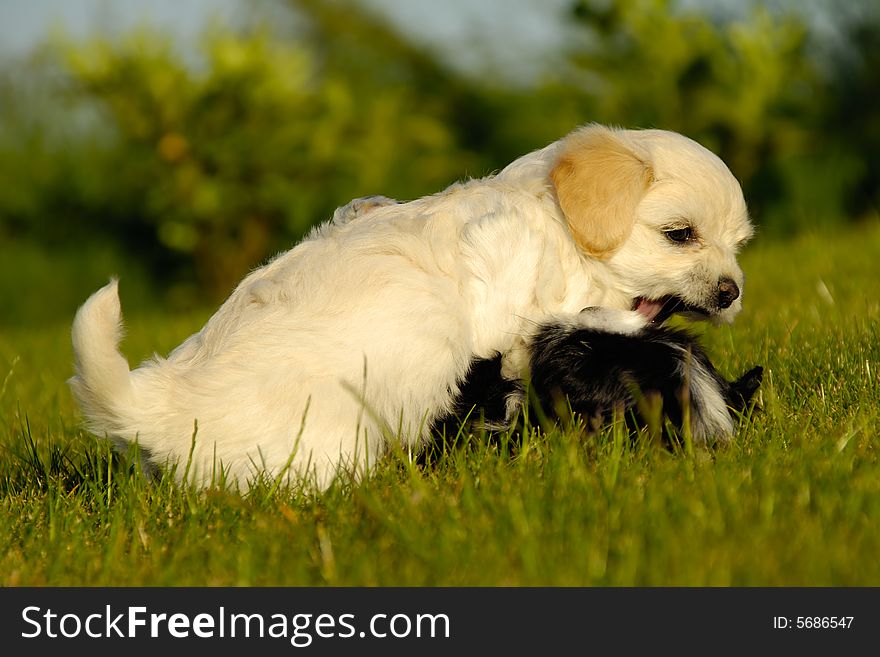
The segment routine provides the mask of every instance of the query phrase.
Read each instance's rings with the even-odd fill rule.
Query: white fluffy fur
[[[691,360],[685,355],[681,367],[681,373],[688,382],[688,395],[691,402],[692,415],[689,419],[689,428],[695,441],[706,443],[712,438],[722,442],[729,442],[734,434],[735,426],[726,401],[720,392],[715,379],[699,362]]]
[[[740,310],[740,299],[726,309],[712,309],[711,298],[721,277],[731,277],[742,289],[742,275],[735,258],[737,248],[752,234],[738,182],[716,156],[686,137],[663,131],[624,131],[589,125],[552,144],[519,159],[494,176],[453,185],[442,193],[401,204],[371,203],[369,210],[319,226],[301,243],[247,276],[204,327],[164,358],[156,357],[130,372],[117,347],[120,336],[120,305],[115,281],[93,294],[78,312],[72,330],[78,373],[70,382],[93,431],[125,443],[137,441],[154,464],[187,463],[197,422],[190,476],[205,483],[222,467],[231,480],[245,485],[255,474],[307,476],[325,488],[342,466],[360,474],[387,450],[390,440],[417,449],[433,419],[448,409],[472,358],[508,353],[508,369],[521,368],[517,356],[530,327],[552,315],[574,315],[588,305],[629,311],[638,297],[680,296],[727,322]],[[661,229],[684,224],[693,226],[700,239],[686,246],[671,244]],[[614,150],[606,159],[600,149]]]

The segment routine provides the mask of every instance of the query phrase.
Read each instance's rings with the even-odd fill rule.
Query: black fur
[[[718,391],[733,414],[745,411],[760,383],[763,371],[761,367],[754,368],[735,381],[729,381],[720,375],[696,340],[685,332],[648,325],[633,336],[584,328],[572,329],[564,326],[548,325],[540,331],[531,346],[531,383],[533,394],[541,411],[551,418],[565,416],[569,410],[585,419],[593,430],[610,421],[615,413],[621,413],[637,427],[647,425],[652,419],[646,416],[646,405],[638,403],[645,399],[648,408],[657,399],[664,416],[680,429],[683,423],[688,377],[695,366],[701,366],[714,381]],[[689,399],[692,407],[702,404],[701,399]]]
[[[502,376],[502,360],[500,354],[490,359],[473,359],[466,377],[460,386],[451,411],[435,421],[433,427],[433,433],[454,437],[462,423],[478,423],[491,428],[503,428],[513,420],[508,415],[508,401],[512,395],[520,400],[523,395],[523,386],[520,381],[507,379]]]
[[[686,402],[697,408],[704,400],[686,398],[683,392],[687,387],[689,374],[697,364],[708,374],[733,415],[746,411],[761,382],[763,369],[755,366],[736,381],[729,381],[719,374],[697,341],[685,332],[649,325],[635,334],[624,334],[558,324],[547,324],[538,331],[530,346],[530,402],[533,414],[553,420],[568,419],[571,412],[581,416],[592,430],[596,430],[620,412],[633,429],[649,425],[652,420],[645,411],[658,404],[663,416],[681,430]],[[513,422],[508,401],[512,394],[522,402],[525,395],[523,382],[505,379],[501,373],[501,355],[474,361],[454,403],[453,411],[437,421],[433,429],[442,436],[454,436],[465,417],[491,428],[507,427]]]

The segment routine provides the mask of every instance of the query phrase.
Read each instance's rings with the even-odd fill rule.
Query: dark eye
[[[665,235],[670,241],[681,244],[689,242],[693,240],[694,236],[692,228],[688,227],[678,228],[664,231]]]

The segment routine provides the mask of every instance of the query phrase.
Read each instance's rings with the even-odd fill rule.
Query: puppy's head
[[[660,323],[673,313],[688,313],[722,322],[731,321],[741,308],[743,274],[736,260],[738,250],[751,237],[753,230],[739,184],[721,160],[699,144],[679,134],[660,130],[629,131],[590,125],[563,138],[550,175],[560,207],[578,247],[608,270],[616,293],[614,303],[641,312],[648,320]]]

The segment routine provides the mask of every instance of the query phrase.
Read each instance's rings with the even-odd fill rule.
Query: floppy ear
[[[616,250],[629,236],[635,221],[635,210],[652,180],[652,168],[620,140],[613,130],[603,126],[591,125],[569,135],[563,142],[560,154],[550,173],[560,207],[579,246],[593,256],[604,257]]]

